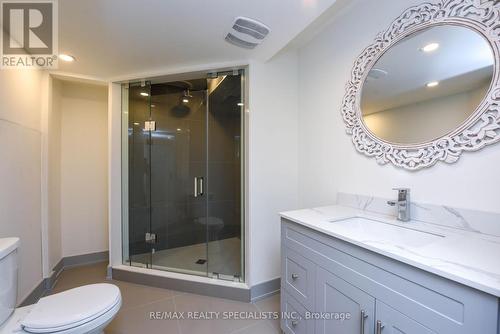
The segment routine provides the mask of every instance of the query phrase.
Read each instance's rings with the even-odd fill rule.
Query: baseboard
[[[45,289],[49,291],[52,289],[55,284],[57,280],[57,279],[64,269],[64,259],[63,257],[54,267],[51,274],[48,278],[45,279]]]
[[[253,286],[249,289],[244,289],[232,287],[210,285],[209,289],[204,283],[172,278],[155,276],[143,273],[132,272],[118,269],[114,269],[108,266],[107,271],[107,276],[119,280],[156,287],[164,288],[210,296],[235,300],[246,302],[255,302],[273,295],[279,293],[280,289],[280,278],[276,278]],[[42,280],[28,296],[21,302],[20,306],[24,306],[36,303],[40,298],[52,290],[60,274],[66,269],[97,263],[108,261],[109,257],[109,251],[66,257],[60,260],[53,269],[51,276]]]
[[[50,276],[42,280],[35,288],[19,305],[20,307],[33,304],[37,302],[42,297],[52,290],[60,274],[66,269],[83,266],[96,263],[104,262],[109,260],[109,252],[107,251],[100,252],[80,255],[67,257],[62,258],[54,267]]]
[[[280,292],[281,279],[276,277],[275,279],[258,284],[251,287],[250,297],[252,302],[256,302],[257,301],[271,296]]]
[[[33,304],[37,302],[41,296],[43,296],[46,290],[45,287],[46,283],[44,278],[33,290],[19,305],[19,307],[21,307]]]
[[[73,256],[63,258],[63,265],[65,269],[75,267],[107,261],[109,260],[109,251],[104,251],[100,252]]]

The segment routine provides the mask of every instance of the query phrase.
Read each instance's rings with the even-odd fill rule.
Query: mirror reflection
[[[475,110],[487,93],[493,76],[494,56],[487,40],[476,31],[462,26],[443,25],[427,28],[404,39],[389,49],[376,63],[370,71],[363,85],[361,100],[361,109],[365,125],[374,135],[386,141],[403,144],[414,144],[426,142],[443,136],[459,127]]]

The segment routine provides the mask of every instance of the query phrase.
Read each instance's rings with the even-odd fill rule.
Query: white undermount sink
[[[342,229],[342,234],[364,242],[389,244],[413,247],[422,247],[443,239],[446,236],[417,230],[411,228],[366,218],[362,217],[353,217],[344,219],[330,221],[337,228]]]

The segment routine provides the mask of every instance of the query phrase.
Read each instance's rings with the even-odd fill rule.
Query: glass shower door
[[[243,181],[242,158],[243,154],[242,131],[244,105],[243,92],[243,71],[218,73],[216,77],[208,79],[209,96],[208,101],[207,171],[208,178],[207,183],[208,194],[207,199],[207,216],[206,220],[208,244],[208,271],[210,276],[222,279],[237,281],[243,281],[243,267],[244,243],[242,242],[244,234],[243,213],[242,209],[243,205],[242,187]]]
[[[188,87],[180,89],[174,85],[160,84],[152,86],[151,105],[151,118],[157,126],[151,137],[151,231],[156,237],[156,243],[152,253],[153,268],[198,275],[207,276],[207,250],[206,219],[207,206],[206,195],[206,172],[207,166],[206,157],[207,102],[206,89],[192,91]]]
[[[244,144],[242,140],[244,127],[244,70],[213,74],[208,78],[201,78],[170,82],[148,82],[124,84],[122,92],[123,146],[122,184],[123,188],[123,261],[129,265],[244,282],[244,170],[243,166]]]

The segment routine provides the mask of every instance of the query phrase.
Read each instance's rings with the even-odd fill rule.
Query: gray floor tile
[[[115,318],[104,332],[108,334],[135,334],[139,333],[186,334],[195,334],[199,333],[208,334],[238,334],[248,334],[252,333],[261,334],[281,333],[278,321],[248,319],[238,320],[232,319],[228,320],[223,318],[230,312],[266,312],[279,311],[279,295],[275,295],[252,304],[217,298],[145,286],[126,282],[106,280],[106,262],[65,270],[60,276],[53,291],[55,293],[83,285],[101,282],[115,283],[121,290],[123,301],[122,307]],[[158,320],[150,319],[151,312],[175,312],[173,311],[184,312],[187,318],[187,312],[218,312],[219,317],[211,320],[195,320],[191,319],[179,320],[170,320],[166,319]]]

